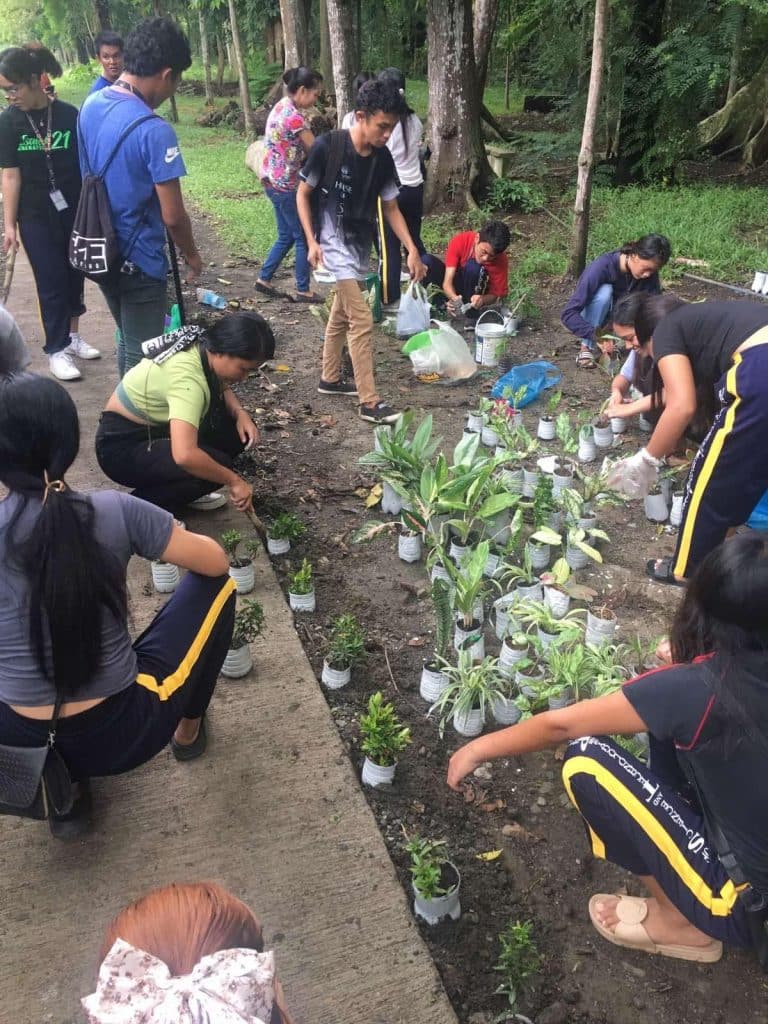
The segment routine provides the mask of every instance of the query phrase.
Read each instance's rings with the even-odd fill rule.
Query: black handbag
[[[70,812],[73,805],[73,785],[67,766],[55,746],[56,729],[62,701],[60,696],[56,702],[49,726],[48,742],[42,747],[25,748],[0,744],[0,814],[29,818],[37,820],[45,820],[53,815],[60,816]]]

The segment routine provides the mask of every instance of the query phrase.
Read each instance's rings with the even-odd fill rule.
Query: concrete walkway
[[[289,1004],[298,1024],[415,1024],[447,1024],[457,1021],[418,930],[354,771],[341,744],[322,693],[294,629],[292,617],[267,558],[258,562],[255,596],[264,606],[268,635],[254,645],[255,671],[242,681],[221,680],[211,709],[209,752],[190,766],[175,763],[168,750],[133,775],[94,781],[95,829],[86,839],[69,843],[52,840],[45,824],[0,817],[0,874],[3,880],[0,922],[0,1021],[27,1024],[80,1021],[79,998],[93,990],[99,948],[107,921],[124,905],[152,887],[176,880],[215,879],[248,903],[264,923],[267,945],[275,949]],[[92,443],[99,412],[116,379],[112,321],[96,287],[88,285],[83,335],[105,353],[99,362],[83,363],[84,380],[67,385],[81,412],[82,450],[70,482],[83,489],[107,486],[94,460]],[[35,369],[47,373],[30,269],[20,252],[9,305],[33,351]],[[162,601],[151,594],[149,564],[134,558],[130,573],[133,625],[140,631]],[[241,523],[236,513],[224,510],[189,525],[214,533]]]

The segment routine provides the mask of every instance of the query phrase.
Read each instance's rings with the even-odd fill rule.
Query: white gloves
[[[645,447],[636,454],[617,463],[609,472],[606,481],[609,487],[621,492],[629,498],[638,498],[645,497],[650,491],[658,478],[658,470],[663,461],[649,454]]]

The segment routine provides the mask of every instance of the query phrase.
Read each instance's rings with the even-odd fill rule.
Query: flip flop
[[[283,297],[279,291],[272,286],[256,281],[254,285],[255,291],[273,298]]]
[[[316,293],[313,292],[307,295],[296,293],[291,296],[293,302],[297,303],[316,304],[321,304],[325,301],[323,297]]]
[[[620,896],[615,909],[619,922],[613,931],[604,926],[597,918],[597,903],[613,898],[613,894],[597,894],[592,896],[589,902],[589,914],[592,925],[601,936],[611,943],[621,947],[638,950],[667,957],[697,962],[712,963],[719,961],[722,957],[723,947],[721,942],[713,939],[705,946],[687,946],[672,944],[656,943],[651,939],[642,923],[647,916],[648,910],[647,900],[639,897]]]
[[[673,559],[668,556],[657,559],[651,559],[646,564],[646,575],[655,582],[659,583],[683,588],[686,584],[676,579],[672,571]]]
[[[205,752],[207,745],[207,733],[205,721],[205,716],[203,715],[200,722],[198,733],[194,741],[189,744],[180,744],[172,737],[170,741],[170,745],[173,756],[176,760],[181,762],[193,760],[199,757]]]
[[[576,364],[577,368],[587,369],[591,369],[595,368],[596,364],[595,356],[590,350],[582,349],[579,353],[576,359]]]

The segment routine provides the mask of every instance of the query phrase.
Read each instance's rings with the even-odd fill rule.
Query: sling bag
[[[52,815],[60,816],[69,813],[73,805],[73,785],[67,766],[55,746],[56,729],[63,698],[58,695],[48,729],[48,741],[44,746],[29,748],[0,745],[0,814],[11,815],[45,821]]]

